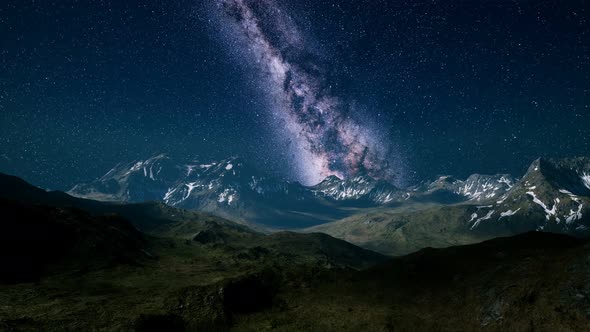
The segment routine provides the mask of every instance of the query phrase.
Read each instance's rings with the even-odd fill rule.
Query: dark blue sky
[[[531,161],[540,156],[559,157],[590,154],[590,28],[587,1],[265,1],[281,8],[297,29],[314,61],[283,55],[289,65],[307,68],[302,73],[318,72],[323,85],[329,86],[329,95],[353,107],[362,127],[365,119],[380,129],[376,144],[391,148],[383,158],[391,158],[398,184],[408,184],[446,172],[463,177],[475,172],[488,173],[508,172],[519,176]],[[0,3],[0,171],[16,174],[40,186],[61,189],[100,176],[117,162],[146,157],[162,152],[205,159],[242,155],[264,170],[298,180],[292,165],[298,156],[281,150],[284,138],[277,138],[265,96],[269,83],[256,74],[257,68],[240,59],[248,46],[235,40],[211,11],[218,8],[205,1],[30,1],[20,0]],[[276,31],[261,24],[266,38],[282,51],[290,47]],[[342,156],[340,145],[327,150],[332,155]],[[270,20],[262,9],[259,21]],[[244,1],[255,8],[257,1]],[[334,169],[344,166],[335,160]]]

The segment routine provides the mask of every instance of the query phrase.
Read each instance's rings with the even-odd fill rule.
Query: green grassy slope
[[[440,248],[480,242],[494,237],[512,235],[509,231],[487,232],[470,231],[467,221],[471,213],[478,208],[474,206],[464,205],[451,205],[453,206],[434,207],[408,212],[395,209],[355,215],[336,222],[320,225],[305,230],[311,232],[322,232],[372,250],[386,254],[396,256],[407,254],[426,247],[436,247]]]

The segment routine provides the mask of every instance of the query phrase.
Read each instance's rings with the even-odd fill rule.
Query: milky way
[[[309,184],[318,182],[330,174],[345,178],[353,176],[363,169],[373,177],[393,180],[394,176],[391,154],[391,144],[384,144],[383,137],[367,120],[362,123],[353,102],[345,101],[332,92],[332,87],[327,77],[327,72],[315,50],[309,46],[305,34],[301,32],[288,13],[271,0],[218,0],[215,10],[222,14],[217,17],[224,29],[229,29],[232,38],[242,38],[248,55],[248,61],[264,74],[264,82],[260,85],[270,102],[269,109],[276,121],[277,132],[290,142],[287,146],[300,181]]]

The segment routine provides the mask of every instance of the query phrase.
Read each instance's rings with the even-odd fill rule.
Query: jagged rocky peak
[[[534,220],[534,224],[527,227],[541,231],[550,231],[572,233],[586,232],[588,228],[588,213],[590,202],[590,188],[586,185],[585,176],[590,173],[590,158],[550,159],[539,158],[531,164],[523,178],[513,185],[512,189],[491,205],[479,207],[478,211],[474,212],[470,221],[474,223],[470,227],[475,228],[497,222],[507,222],[518,228]]]
[[[150,158],[142,160],[137,160],[130,162],[119,163],[101,177],[89,183],[79,184],[73,187],[68,193],[75,196],[100,200],[115,201],[137,201],[160,200],[159,191],[163,190],[168,182],[179,177],[181,173],[180,169],[166,154],[159,154]]]
[[[453,190],[455,185],[459,182],[461,182],[462,181],[458,179],[453,176],[449,175],[442,175],[444,176],[440,176],[435,180],[428,185],[428,190],[450,189]]]
[[[96,199],[131,202],[139,202],[149,200],[161,201],[172,206],[216,213],[228,218],[233,217],[239,219],[246,214],[262,213],[270,209],[277,208],[277,200],[287,206],[293,206],[292,202],[297,202],[308,197],[313,197],[309,190],[298,183],[285,181],[268,176],[251,167],[241,157],[233,157],[221,160],[209,161],[182,159],[174,159],[165,155],[158,155],[148,159],[119,164],[102,177],[89,183],[75,186],[70,192],[74,196]],[[248,210],[244,210],[246,205]]]
[[[376,204],[385,204],[402,197],[402,192],[392,184],[384,180],[376,179],[368,175],[364,170],[360,170],[355,176],[347,179],[341,179],[334,175],[330,175],[317,185],[310,187],[311,191],[316,195],[338,201],[348,201],[355,200],[369,202]]]
[[[488,175],[478,174],[473,174],[465,180],[457,179],[456,177],[448,175],[441,176],[431,182],[424,182],[410,189],[407,193],[408,197],[415,196],[423,196],[444,195],[451,200],[453,196],[456,201],[472,201],[480,203],[493,200],[503,195],[511,189],[516,181],[511,175],[505,174]]]
[[[339,176],[333,175],[329,175],[322,181],[317,185],[315,186],[324,186],[329,185],[338,184],[343,180],[338,177]]]
[[[100,178],[97,180],[104,182],[112,180],[122,181],[126,179],[135,177],[148,179],[152,181],[157,181],[165,177],[178,177],[180,169],[166,154],[159,154],[144,160],[137,160],[125,163],[119,163]]]
[[[590,195],[590,158],[584,157],[576,158],[552,159],[540,158],[534,161],[523,178],[525,185],[541,187],[546,186],[553,189],[560,190],[566,190],[578,195]]]

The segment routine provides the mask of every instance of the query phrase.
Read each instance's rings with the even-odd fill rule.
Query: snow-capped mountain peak
[[[538,159],[533,162],[522,179],[515,183],[507,193],[498,201],[485,211],[503,211],[499,214],[493,212],[488,221],[490,224],[496,222],[512,222],[513,227],[525,227],[519,223],[525,224],[535,221],[529,228],[546,231],[567,232],[581,232],[586,231],[585,216],[589,213],[590,191],[585,182],[585,176],[590,170],[590,158],[574,158],[570,159]],[[476,228],[481,225],[473,223],[471,227]]]
[[[465,201],[477,203],[488,203],[501,198],[504,195],[513,187],[515,180],[513,177],[507,174],[486,175],[478,174],[474,174],[463,180],[447,175],[441,176],[431,182],[427,182],[413,188],[406,194],[416,197],[440,197],[445,196],[449,202],[461,202]]]
[[[332,175],[328,177],[318,184],[309,188],[316,196],[326,197],[338,201],[343,201],[360,200],[377,204],[386,204],[402,196],[403,192],[398,188],[386,181],[374,179],[366,174],[362,173],[350,179],[341,179],[336,176]]]

